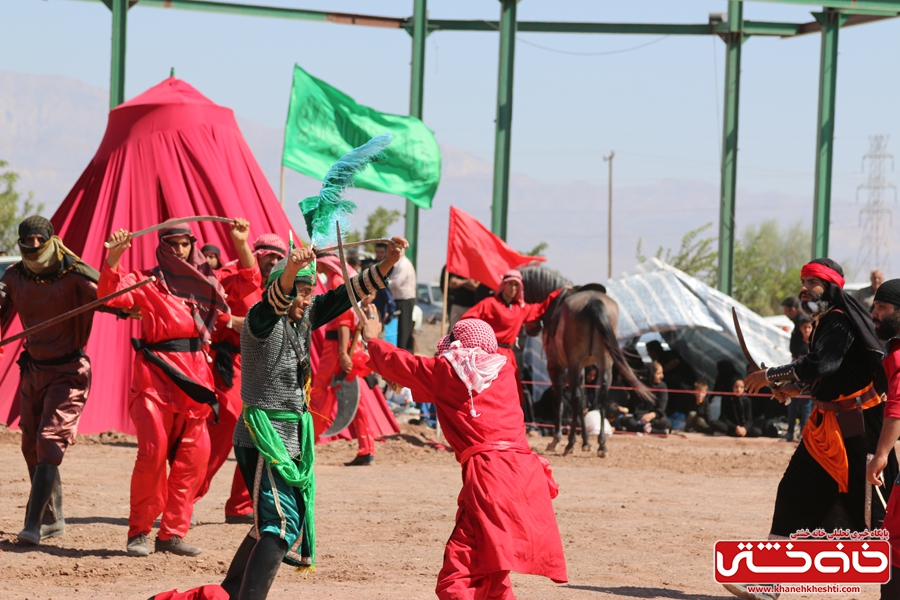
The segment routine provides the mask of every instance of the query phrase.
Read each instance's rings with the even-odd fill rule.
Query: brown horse
[[[581,428],[583,439],[582,451],[588,451],[592,449],[585,426],[583,405],[584,367],[596,364],[602,376],[600,400],[601,415],[605,416],[608,402],[608,393],[614,365],[625,380],[642,396],[649,397],[650,393],[629,366],[617,340],[618,305],[605,292],[605,288],[599,284],[590,284],[564,291],[548,310],[540,322],[529,327],[527,333],[534,336],[542,332],[543,345],[547,356],[547,366],[554,392],[556,407],[556,420],[554,424],[554,440],[548,445],[548,451],[554,451],[562,438],[562,401],[567,395],[572,414],[565,455],[575,446],[577,426]],[[536,301],[535,295],[549,295],[548,287],[558,289],[560,281],[554,281],[552,273],[540,267],[522,269],[527,301]],[[604,428],[600,427],[598,456],[605,457],[608,452]]]

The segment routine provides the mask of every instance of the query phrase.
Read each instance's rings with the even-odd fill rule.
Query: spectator
[[[717,372],[716,379],[713,386],[713,392],[730,392],[733,387],[733,383],[735,379],[740,379],[741,375],[732,362],[727,360],[722,360],[717,363]]]
[[[744,380],[739,378],[734,380],[732,388],[732,394],[724,396],[722,400],[722,409],[719,419],[712,421],[710,425],[712,430],[734,437],[759,437],[762,433],[760,429],[752,424],[752,408],[751,399],[744,395]]]
[[[867,311],[871,312],[873,308],[873,301],[876,292],[881,285],[884,279],[883,272],[877,269],[871,272],[870,277],[870,286],[861,289],[854,293],[853,296]]]
[[[210,267],[214,271],[220,269],[224,264],[221,258],[221,250],[216,246],[212,244],[207,244],[202,247],[201,251]]]
[[[447,305],[446,310],[450,329],[458,321],[467,310],[494,293],[491,289],[476,280],[450,273],[448,277]],[[440,281],[442,293],[444,285],[446,266],[442,269]]]
[[[417,289],[416,271],[410,260],[403,254],[389,275],[390,290],[397,307],[398,317],[398,331],[397,346],[410,352],[414,352],[413,327],[413,311],[416,305]],[[381,261],[387,256],[388,244],[380,243],[375,246],[376,254],[376,260]]]
[[[782,440],[791,443],[794,439],[794,430],[799,418],[799,431],[798,442],[802,435],[802,431],[810,415],[812,407],[812,399],[808,397],[804,398],[794,397],[787,407],[787,431]],[[809,343],[813,328],[812,319],[802,314],[798,319],[798,324],[796,329],[800,331],[802,343],[799,349],[800,354],[794,357],[794,361],[809,353]]]
[[[599,407],[600,387],[588,387],[591,386],[599,386],[603,383],[599,377],[599,369],[596,364],[588,366],[584,370],[584,380],[585,386],[584,391],[583,406],[587,411],[597,410]]]
[[[711,419],[708,397],[708,385],[705,381],[699,380],[695,383],[694,390],[695,406],[688,412],[686,420],[685,429],[686,432],[694,431],[702,433],[712,433],[710,425]]]
[[[385,393],[385,397],[393,413],[400,414],[418,414],[421,412],[413,406],[414,404],[410,388],[405,387],[396,392],[391,386],[388,386]]]
[[[652,360],[661,364],[664,370],[665,376],[669,389],[692,390],[696,379],[696,375],[692,367],[684,361],[676,351],[672,350],[664,351],[660,342],[655,340],[646,343],[646,350]],[[676,412],[687,414],[693,401],[693,394],[673,394],[667,411],[670,415]]]
[[[629,414],[624,414],[618,421],[618,428],[624,431],[668,434],[672,429],[672,423],[666,416],[665,412],[668,401],[667,385],[664,379],[664,369],[660,363],[654,361],[652,381],[648,387],[652,390],[660,390],[653,393],[655,399],[647,400],[636,394],[632,394],[632,406]]]
[[[798,325],[798,320],[802,315],[800,309],[800,300],[795,296],[787,296],[781,303],[782,309],[785,316],[791,320],[794,326],[791,333],[789,349],[794,360],[800,357],[798,353],[802,343]]]

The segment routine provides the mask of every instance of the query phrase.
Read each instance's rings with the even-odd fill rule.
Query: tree
[[[664,249],[661,245],[656,252],[655,257],[680,270],[710,285],[715,285],[716,279],[717,253],[715,246],[716,238],[709,237],[700,238],[701,234],[712,226],[711,222],[687,232],[682,239],[679,249],[675,252],[671,249],[665,249],[665,256],[663,256]],[[639,238],[636,251],[636,256],[639,262],[644,262],[648,259],[642,252],[642,238]]]
[[[0,159],[0,202],[0,249],[10,254],[19,254],[17,245],[18,235],[18,225],[25,217],[43,212],[44,204],[33,204],[33,192],[29,192],[26,198],[21,199],[21,194],[15,189],[15,185],[19,178],[19,174],[9,170],[4,170],[8,163]]]
[[[521,252],[519,253],[527,256],[544,256],[544,253],[549,246],[548,242],[542,241],[529,251]]]
[[[379,239],[388,237],[388,229],[392,225],[403,215],[399,210],[389,210],[380,206],[367,216],[367,223],[362,234],[357,230],[350,231],[346,236],[346,242],[357,242],[366,239]],[[370,252],[374,252],[374,245],[366,245],[366,251]]]
[[[799,221],[783,230],[774,218],[745,228],[742,236],[735,245],[735,256],[733,297],[762,316],[780,314],[780,302],[786,297],[797,293],[801,266],[808,260],[808,252],[811,242],[811,231]]]

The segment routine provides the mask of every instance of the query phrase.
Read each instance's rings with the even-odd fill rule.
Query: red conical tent
[[[102,245],[114,229],[125,228],[132,232],[172,218],[196,215],[242,216],[251,223],[251,241],[264,232],[274,232],[286,237],[290,228],[289,221],[240,132],[232,110],[213,103],[184,81],[170,78],[110,112],[106,132],[97,153],[51,220],[59,237],[87,263],[99,269],[107,253]],[[141,334],[138,321],[121,321],[109,314],[97,313],[87,351],[93,365],[93,379],[89,399],[82,416],[78,432],[87,434],[110,430],[135,432],[127,410],[134,354],[129,339]],[[15,363],[22,344],[10,344],[0,362],[0,418],[10,425],[18,419],[19,408],[14,401],[20,373]],[[158,237],[153,234],[137,238],[122,258],[121,268],[125,270],[153,268]],[[200,242],[219,245],[226,255],[235,256],[228,226],[220,223],[192,223],[192,229]],[[3,335],[11,335],[22,328],[15,318]]]

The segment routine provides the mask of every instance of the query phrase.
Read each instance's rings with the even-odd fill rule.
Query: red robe
[[[888,380],[888,387],[884,411],[884,418],[900,418],[900,339],[895,338],[889,342],[888,351],[882,363]],[[892,492],[888,501],[883,527],[889,531],[892,557],[891,564],[895,567],[900,566],[900,491]]]
[[[210,457],[206,475],[196,496],[194,503],[207,494],[213,478],[226,461],[233,447],[232,438],[235,425],[242,412],[241,385],[241,354],[232,352],[234,372],[232,387],[227,387],[215,367],[217,350],[213,349],[210,354],[214,361],[213,370],[216,394],[219,405],[219,419],[217,424],[210,418],[207,424],[210,438]],[[227,302],[234,317],[245,317],[250,308],[262,298],[261,275],[257,262],[251,268],[241,268],[239,261],[234,261],[213,272],[224,288]],[[226,515],[241,516],[252,512],[252,502],[239,469],[235,465],[231,494],[225,506]],[[240,335],[235,328],[218,328],[212,335],[213,343],[226,343],[240,349]]]
[[[139,351],[135,356],[129,412],[137,430],[138,451],[131,483],[131,502],[128,537],[150,533],[155,518],[162,512],[159,539],[167,540],[174,536],[184,537],[189,530],[194,498],[203,480],[209,458],[209,437],[205,421],[211,413],[210,407],[195,401],[174,384],[168,376],[144,359]],[[141,310],[142,339],[148,343],[157,343],[180,338],[197,338],[198,334],[194,319],[188,306],[181,300],[171,295],[160,280],[108,301],[108,306],[126,309],[137,305]],[[158,356],[194,381],[210,389],[214,389],[213,374],[204,352],[157,352]],[[104,264],[98,284],[98,296],[105,296],[150,277],[150,271],[137,271],[125,274],[111,269]],[[230,315],[222,315],[217,327],[226,325]]]
[[[457,597],[451,589],[463,579],[511,571],[545,576],[558,583],[567,582],[565,558],[551,501],[555,488],[545,459],[531,452],[516,397],[515,366],[507,362],[489,388],[474,394],[474,407],[478,417],[471,417],[468,391],[446,359],[416,356],[374,338],[368,344],[371,368],[386,378],[410,389],[416,400],[435,403],[443,432],[462,465],[463,486],[458,499],[457,523],[449,542],[438,590],[438,597]]]
[[[540,319],[544,314],[552,301],[560,294],[561,290],[555,290],[542,303],[526,304],[522,305],[514,304],[506,304],[499,295],[491,296],[483,300],[471,308],[463,315],[461,319],[472,318],[481,319],[489,324],[494,331],[499,345],[498,352],[506,357],[508,361],[514,368],[520,406],[524,403],[524,393],[519,370],[513,349],[522,328],[525,323]]]

